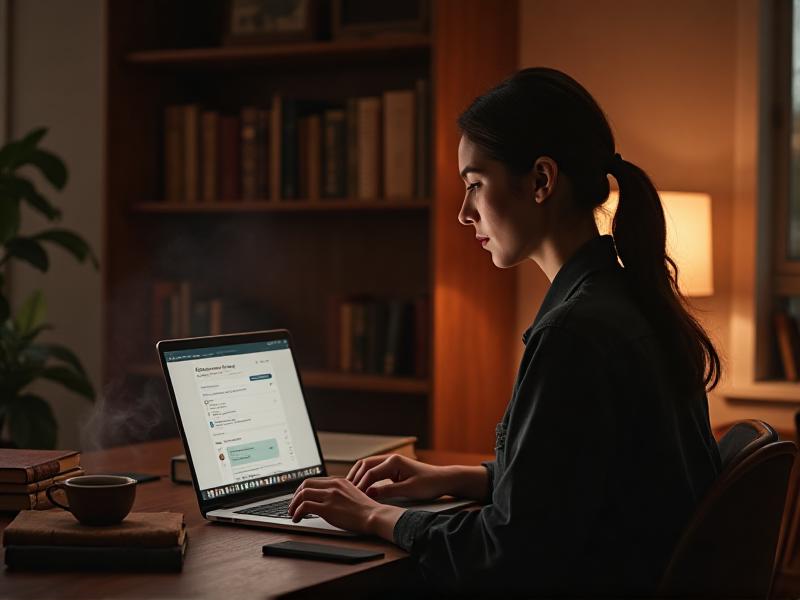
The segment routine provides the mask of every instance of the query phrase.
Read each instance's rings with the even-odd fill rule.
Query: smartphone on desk
[[[384,557],[384,552],[366,550],[354,548],[324,544],[316,544],[292,541],[279,542],[262,546],[263,555],[280,556],[346,563],[355,563]]]

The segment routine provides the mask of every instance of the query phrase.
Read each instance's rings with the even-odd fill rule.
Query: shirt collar
[[[570,298],[588,275],[597,271],[616,266],[618,262],[612,235],[603,235],[594,238],[584,244],[567,261],[557,273],[544,299],[533,323],[523,334],[523,341],[526,345],[532,331],[545,315],[553,309]]]

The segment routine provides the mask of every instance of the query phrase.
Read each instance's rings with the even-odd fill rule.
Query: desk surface
[[[0,578],[0,594],[4,597],[160,597],[267,598],[288,595],[313,595],[326,591],[367,589],[377,582],[400,577],[408,567],[407,554],[392,544],[376,538],[359,538],[349,539],[288,533],[259,528],[234,526],[208,522],[201,517],[192,486],[172,484],[169,479],[169,457],[184,452],[179,440],[171,439],[83,454],[82,464],[88,473],[135,471],[162,475],[162,480],[139,485],[133,511],[172,511],[183,512],[190,536],[183,572],[174,574],[130,573],[21,573],[2,571]],[[353,565],[348,565],[275,557],[262,557],[262,544],[293,539],[381,550],[385,553],[384,559]],[[420,459],[435,464],[476,464],[488,458],[484,455],[427,451],[419,451]],[[13,515],[0,513],[0,530],[7,526]]]

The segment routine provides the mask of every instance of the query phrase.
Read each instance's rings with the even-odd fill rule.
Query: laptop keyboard
[[[276,518],[292,519],[287,511],[292,498],[286,499],[266,504],[253,506],[246,509],[235,511],[236,513]],[[318,516],[310,513],[302,517],[304,519],[315,518]]]

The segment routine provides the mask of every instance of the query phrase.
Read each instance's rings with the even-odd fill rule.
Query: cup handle
[[[49,501],[58,507],[71,512],[70,507],[59,502],[53,497],[52,493],[60,489],[65,490],[65,485],[62,483],[55,483],[46,489],[46,495]]]

